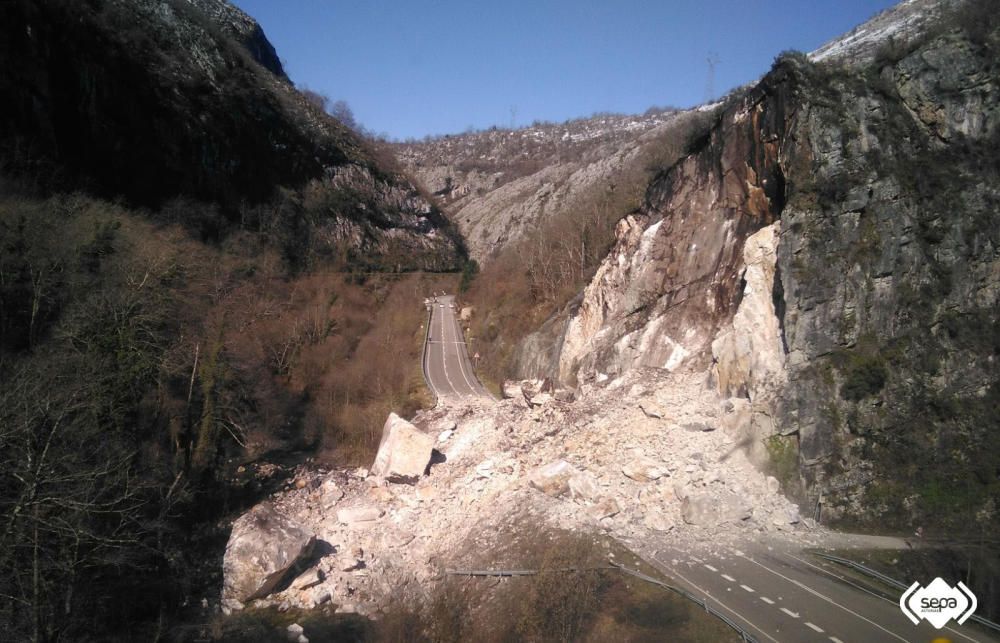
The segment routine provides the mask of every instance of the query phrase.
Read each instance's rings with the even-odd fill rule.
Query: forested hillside
[[[179,635],[174,626],[206,596],[217,596],[227,516],[280,484],[305,457],[346,465],[368,461],[387,410],[407,413],[431,402],[420,376],[422,297],[455,279],[419,271],[455,271],[465,261],[462,243],[433,205],[375,148],[314,106],[291,86],[258,24],[222,0],[65,1],[7,2],[0,5],[0,61],[7,71],[0,80],[0,431],[0,594],[0,638],[42,640],[139,640]]]

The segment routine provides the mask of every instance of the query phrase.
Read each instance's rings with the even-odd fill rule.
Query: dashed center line
[[[721,577],[725,579],[730,582],[735,582],[736,579],[726,574],[721,574]]]
[[[843,641],[836,637],[832,636],[829,637],[829,638],[832,643],[844,643]]]
[[[824,631],[823,629],[816,625],[810,622],[805,622],[804,624],[808,627],[815,631],[819,633],[823,633]]]
[[[783,607],[779,610],[781,611],[787,615],[793,618],[799,618],[799,615],[793,612],[786,608]]]
[[[770,605],[774,605],[775,603],[774,601],[769,598],[764,596],[760,596],[760,599],[764,602]]]
[[[752,594],[755,590],[752,588],[744,584],[741,584],[740,587],[746,591]]]
[[[704,564],[704,567],[713,572],[718,572],[718,569],[708,564]]]
[[[749,557],[743,557],[749,562],[760,567],[774,575],[779,577],[813,595],[849,613],[857,618],[866,622],[892,637],[905,643],[906,639],[885,628],[817,591],[798,581],[784,575]]]

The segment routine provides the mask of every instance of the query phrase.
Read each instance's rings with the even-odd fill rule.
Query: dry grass
[[[500,569],[540,569],[537,575],[499,579],[450,576],[436,584],[422,600],[401,604],[401,608],[383,616],[377,626],[375,640],[447,642],[469,640],[486,642],[527,641],[724,641],[737,639],[729,628],[682,597],[616,571],[593,569],[607,566],[609,553],[629,566],[656,577],[660,574],[615,542],[585,534],[557,531],[534,524],[515,533],[502,535],[496,548],[464,558],[470,567]],[[577,571],[563,571],[567,568],[581,568]]]

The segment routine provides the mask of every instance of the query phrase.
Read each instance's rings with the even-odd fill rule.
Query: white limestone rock
[[[689,495],[682,500],[681,507],[682,518],[686,523],[703,527],[714,526],[724,523],[744,520],[752,516],[753,510],[744,499],[733,493],[726,492],[718,495],[706,493],[694,494]]]
[[[562,495],[569,491],[569,480],[579,473],[577,469],[564,460],[559,460],[538,468],[530,474],[529,484],[536,489],[550,496],[557,497]]]
[[[669,475],[669,471],[661,464],[649,458],[642,456],[637,456],[622,467],[622,473],[629,478],[638,482],[648,482],[653,481],[665,476]]]
[[[337,511],[337,519],[342,524],[350,526],[354,526],[375,521],[383,515],[384,511],[377,507],[370,505],[364,505],[351,507],[341,509]]]
[[[294,566],[312,556],[317,541],[315,535],[276,511],[270,503],[262,503],[238,519],[234,523],[223,561],[223,600],[234,599],[243,603],[266,596],[285,580]]]
[[[412,424],[391,412],[383,427],[382,439],[374,462],[370,471],[372,475],[382,477],[391,482],[413,484],[423,475],[430,461],[435,441],[433,437],[421,431]]]

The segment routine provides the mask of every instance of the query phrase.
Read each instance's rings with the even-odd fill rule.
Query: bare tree
[[[355,131],[359,131],[359,125],[356,120],[351,108],[346,101],[341,99],[333,102],[328,111],[334,117],[347,127]]]

